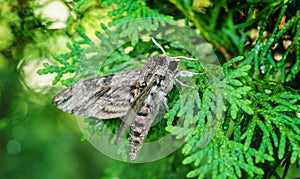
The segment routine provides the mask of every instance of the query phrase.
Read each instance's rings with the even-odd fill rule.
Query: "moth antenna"
[[[192,58],[191,58],[183,56],[179,56],[175,57],[171,57],[174,58],[179,59],[177,58],[182,59],[191,60],[192,61],[196,61],[198,59]]]
[[[164,56],[166,53],[162,46],[153,38],[151,38],[153,42],[156,46],[160,48],[160,49],[163,53]]]

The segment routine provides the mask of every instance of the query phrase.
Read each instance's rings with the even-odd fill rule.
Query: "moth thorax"
[[[163,66],[167,63],[167,57],[165,56],[154,56],[155,62],[156,63],[158,64],[156,65]]]

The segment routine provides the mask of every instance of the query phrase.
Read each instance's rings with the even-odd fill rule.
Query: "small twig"
[[[171,57],[173,58],[180,59],[180,58],[188,60],[196,61],[198,59],[192,58],[191,58],[183,56],[178,56],[176,57]]]

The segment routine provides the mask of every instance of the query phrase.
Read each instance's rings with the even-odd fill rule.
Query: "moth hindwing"
[[[130,127],[130,133],[129,140],[130,146],[129,153],[129,157],[132,161],[136,159],[151,126],[162,105],[166,105],[166,96],[172,88],[175,81],[175,74],[178,68],[179,60],[178,58],[172,58],[165,55],[160,56],[154,56],[149,58],[141,70],[128,71],[90,79],[76,83],[62,91],[54,97],[53,101],[60,110],[76,115],[94,117],[100,119],[122,118],[122,122],[116,138],[116,144],[121,139]]]

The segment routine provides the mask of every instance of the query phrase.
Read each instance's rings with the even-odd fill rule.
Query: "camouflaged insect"
[[[175,81],[186,86],[175,78],[178,76],[186,76],[191,77],[197,73],[178,71],[179,59],[184,57],[171,57],[164,55],[150,57],[145,64],[142,69],[122,72],[105,76],[97,77],[76,83],[62,91],[54,97],[53,101],[59,109],[65,112],[81,116],[85,116],[94,117],[100,119],[105,119],[122,118],[122,123],[118,132],[115,143],[117,144],[130,127],[129,144],[130,142],[129,157],[133,162],[137,157],[150,128],[162,105],[168,106],[166,96],[172,88]],[[189,60],[193,59],[185,58]]]

